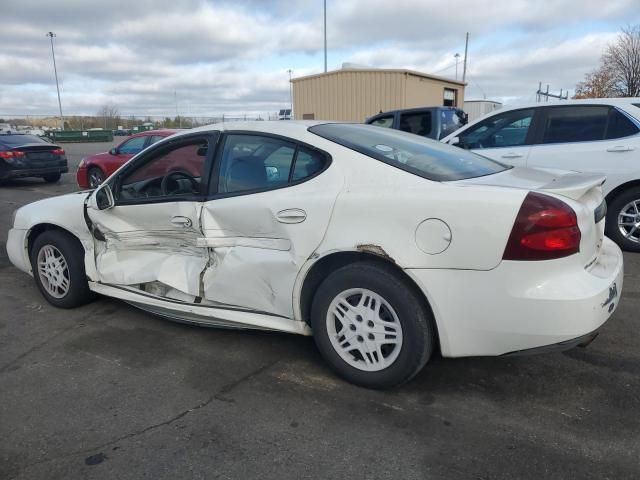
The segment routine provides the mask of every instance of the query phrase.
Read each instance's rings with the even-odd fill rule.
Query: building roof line
[[[463,87],[467,85],[466,82],[416,71],[407,69],[393,69],[371,68],[348,68],[346,69],[340,69],[314,74],[304,76],[290,79],[292,83],[303,80],[345,73],[354,73],[358,72],[369,73],[401,73],[444,82],[455,84]]]

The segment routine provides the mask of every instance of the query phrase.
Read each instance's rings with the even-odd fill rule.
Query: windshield
[[[473,153],[413,134],[368,125],[354,124],[321,124],[309,128],[309,131],[331,141],[393,166],[434,181],[452,181],[484,176],[504,171],[510,167]]]
[[[453,109],[441,110],[441,115],[442,119],[441,126],[440,138],[443,138],[447,136],[462,127],[466,123],[464,118],[464,114],[461,110]]]

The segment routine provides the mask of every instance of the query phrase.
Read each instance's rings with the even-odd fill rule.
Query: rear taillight
[[[51,152],[55,155],[57,155],[61,156],[65,154],[65,153],[64,149],[59,148],[54,150]]]
[[[9,159],[20,158],[25,156],[25,153],[21,151],[0,151],[0,158],[5,159]]]
[[[581,233],[578,226],[576,214],[572,208],[561,200],[542,194],[530,192],[526,197],[518,213],[503,255],[503,260],[547,260],[565,257],[579,252]]]

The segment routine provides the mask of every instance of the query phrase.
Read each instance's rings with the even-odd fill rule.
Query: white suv
[[[608,207],[606,226],[606,234],[626,250],[640,251],[640,98],[617,98],[563,101],[559,103],[543,103],[507,108],[491,113],[463,127],[441,140],[511,165],[603,173],[608,177],[603,187]]]

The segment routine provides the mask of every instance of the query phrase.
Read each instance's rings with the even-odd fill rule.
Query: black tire
[[[329,365],[336,373],[352,383],[369,388],[381,389],[394,387],[410,380],[423,368],[432,354],[436,337],[435,323],[432,314],[412,285],[389,267],[380,262],[371,262],[367,261],[354,263],[340,268],[332,273],[322,282],[313,299],[311,313],[311,324],[316,344],[320,352]],[[376,371],[364,371],[351,365],[344,360],[332,345],[327,327],[327,312],[334,299],[341,293],[354,288],[367,289],[381,296],[392,308],[396,313],[402,330],[402,344],[398,355],[392,363],[384,369]]]
[[[49,303],[60,308],[73,308],[85,304],[92,300],[95,296],[89,289],[84,266],[84,250],[78,239],[68,233],[58,230],[47,230],[40,234],[33,243],[30,254],[32,268],[36,285],[42,294]],[[66,294],[60,298],[51,295],[44,286],[38,270],[38,254],[45,246],[54,246],[66,261],[69,284]]]
[[[103,183],[106,178],[104,172],[100,168],[96,167],[90,167],[87,173],[89,188],[96,188]]]
[[[618,218],[625,208],[630,202],[637,201],[640,206],[640,187],[634,187],[623,191],[616,196],[608,206],[606,221],[606,235],[610,238],[624,250],[635,252],[640,252],[640,229],[632,236],[638,235],[638,242],[625,237],[620,230],[618,224]]]
[[[58,182],[61,178],[61,173],[58,173],[54,174],[44,175],[43,178],[47,183],[53,183]]]

